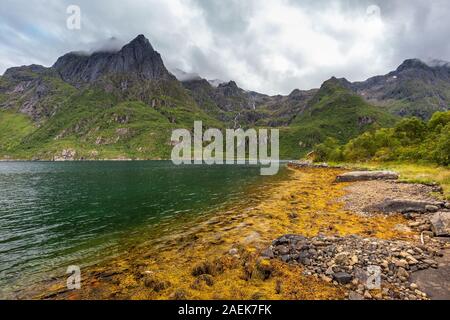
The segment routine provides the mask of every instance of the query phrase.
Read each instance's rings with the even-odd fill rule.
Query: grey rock
[[[435,236],[450,236],[450,212],[437,212],[432,216],[430,220],[431,224],[431,228]]]
[[[31,81],[35,80],[36,76],[36,74],[41,75],[39,74],[43,74],[48,71],[48,69],[42,66],[38,65],[31,65],[29,66],[13,67],[6,70],[3,76],[4,78],[15,82],[20,81],[18,82],[25,81]]]
[[[431,212],[437,212],[439,209],[439,207],[435,205],[426,205],[425,207],[426,211]]]
[[[366,208],[367,211],[375,211],[387,213],[409,213],[414,212],[419,213],[423,213],[427,212],[427,206],[440,207],[441,203],[434,201],[417,200],[405,199],[387,199],[380,203]]]
[[[382,180],[397,180],[399,177],[398,173],[390,171],[353,171],[355,172],[350,172],[339,175],[336,179],[337,182],[349,182],[359,181]]]
[[[353,278],[353,276],[345,272],[338,272],[333,274],[333,279],[337,281],[339,284],[343,284],[343,285],[347,284],[351,282]]]
[[[59,58],[52,68],[58,72],[63,80],[73,84],[90,83],[100,79],[106,75],[117,75],[132,74],[136,75],[138,79],[155,80],[165,79],[166,80],[174,80],[176,79],[165,67],[159,53],[154,50],[149,41],[142,35],[141,34],[117,52],[96,52],[90,55],[77,53],[69,53]]]
[[[290,252],[290,248],[286,245],[279,245],[277,246],[273,249],[281,255],[285,255],[289,253]]]
[[[283,236],[273,241],[273,245],[283,245],[292,243],[294,244],[300,241],[304,241],[307,240],[304,236],[292,234],[288,234]]]

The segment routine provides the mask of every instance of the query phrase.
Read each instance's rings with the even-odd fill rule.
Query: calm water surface
[[[245,198],[245,193],[252,186],[275,178],[260,176],[258,166],[175,166],[169,161],[143,161],[139,162],[0,162],[0,297],[6,297],[14,290],[22,289],[29,285],[59,274],[71,264],[80,265],[95,263],[124,251],[131,242],[142,237],[165,224],[170,225],[179,220],[188,220],[192,217],[210,214],[228,203]],[[278,177],[283,176],[285,170],[281,169]]]

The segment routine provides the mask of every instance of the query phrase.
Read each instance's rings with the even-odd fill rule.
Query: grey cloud
[[[51,66],[61,54],[71,51],[115,50],[139,34],[144,33],[172,71],[178,68],[190,73],[197,73],[209,79],[234,80],[244,88],[272,94],[280,93],[287,94],[296,88],[307,89],[318,86],[331,76],[345,77],[352,81],[361,80],[376,74],[386,73],[394,69],[405,59],[412,58],[450,60],[450,44],[447,39],[450,28],[450,2],[443,0],[430,1],[422,0],[325,0],[321,1],[305,0],[248,0],[244,1],[232,0],[138,0],[126,2],[117,0],[104,1],[70,0],[2,0],[2,10],[0,14],[0,74],[12,66],[35,63]],[[355,28],[360,26],[359,21],[365,17],[367,8],[372,5],[379,6],[381,20],[384,26],[381,37],[373,36],[374,42],[367,42]],[[82,12],[82,27],[81,31],[67,30],[66,25],[66,9],[69,4],[80,5]],[[306,21],[288,21],[290,13],[298,13],[297,17],[303,17]]]

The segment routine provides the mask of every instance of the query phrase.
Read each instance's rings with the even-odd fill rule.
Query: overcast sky
[[[34,63],[51,66],[59,56],[69,51],[92,50],[104,46],[107,39],[116,38],[115,44],[123,45],[139,34],[144,34],[161,54],[168,69],[179,68],[188,72],[196,72],[208,79],[234,80],[243,88],[270,94],[287,94],[296,88],[307,89],[317,87],[330,76],[345,77],[351,81],[364,80],[373,75],[384,74],[394,69],[406,58],[437,59],[450,60],[450,1],[444,0],[383,0],[366,1],[348,0],[337,1],[314,0],[104,0],[1,0],[0,23],[0,75],[9,67]],[[70,4],[78,5],[81,10],[81,30],[69,30],[65,22],[69,16],[66,11]]]

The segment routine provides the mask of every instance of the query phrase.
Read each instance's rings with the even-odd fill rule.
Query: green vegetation
[[[171,133],[174,128],[185,128],[192,129],[195,120],[203,121],[205,126],[222,128],[223,124],[213,118],[197,107],[180,86],[175,85],[170,89],[168,83],[162,91],[171,92],[171,96],[162,95],[159,90],[153,90],[153,94],[147,99],[148,103],[136,98],[137,93],[126,97],[119,97],[100,88],[93,87],[80,91],[71,92],[63,91],[53,91],[49,98],[59,103],[54,115],[47,119],[43,119],[38,126],[34,126],[32,120],[26,115],[13,110],[3,111],[0,115],[0,158],[40,159],[49,160],[60,157],[64,150],[75,151],[74,159],[109,159],[122,158],[145,159],[169,159],[172,147],[170,141]]]
[[[222,129],[233,126],[236,111],[224,111],[204,103],[199,106],[187,90],[176,81],[143,81],[113,76],[105,78],[104,83],[78,89],[51,75],[46,75],[37,82],[23,90],[15,90],[16,84],[2,79],[6,94],[0,94],[0,101],[8,106],[8,111],[3,111],[0,123],[0,158],[40,159],[47,160],[58,158],[69,151],[69,158],[80,159],[102,159],[121,158],[144,159],[169,159],[172,148],[170,140],[172,130],[178,128],[193,129],[194,121],[202,121],[205,128],[217,128]],[[315,144],[325,141],[326,137],[333,137],[343,143],[369,129],[392,125],[397,121],[395,117],[368,104],[361,98],[349,92],[334,78],[325,83],[310,102],[305,112],[300,115],[288,126],[280,127],[280,158],[285,159],[299,158],[311,150]],[[278,115],[271,116],[271,110],[265,109],[261,111],[245,110],[239,113],[240,118],[249,123],[256,123],[255,127],[259,128],[272,121],[281,122]],[[127,90],[120,90],[123,83],[127,83]],[[31,73],[26,75],[32,79],[39,79]],[[241,105],[240,101],[234,101],[236,105]]]
[[[432,83],[419,79],[410,79],[398,84],[386,88],[386,92],[393,96],[391,98],[381,103],[376,102],[387,109],[390,112],[394,114],[401,114],[404,116],[416,116],[423,119],[429,119],[433,113],[441,109],[444,101],[450,101],[450,87],[448,82],[440,80],[434,81]]]
[[[342,145],[335,139],[329,138],[323,143],[316,146],[315,149],[318,160],[344,161],[348,162],[361,161],[402,161],[432,163],[444,166],[450,166],[450,111],[445,112],[436,112],[428,122],[424,122],[417,118],[406,118],[400,121],[394,128],[374,130],[366,132],[356,138],[352,139],[346,144]]]
[[[321,88],[314,98],[310,101],[310,105],[307,111],[295,118],[289,128],[281,129],[280,134],[280,157],[286,159],[299,158],[312,150],[314,146],[331,138],[336,144],[345,143],[349,140],[368,130],[392,126],[396,123],[397,117],[389,114],[367,103],[360,97],[352,93],[341,85],[337,79],[331,79],[323,84]]]
[[[30,119],[26,115],[20,114],[13,112],[4,110],[0,110],[0,151],[4,150],[5,151],[13,149],[18,145],[19,145],[22,139],[34,131],[35,127]]]

